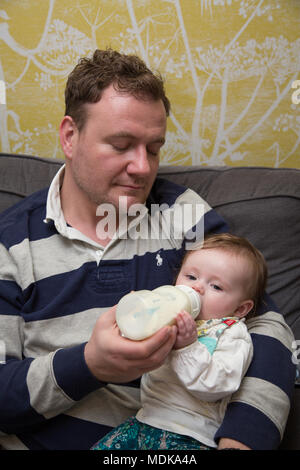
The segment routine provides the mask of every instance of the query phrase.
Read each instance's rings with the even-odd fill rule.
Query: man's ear
[[[245,316],[251,311],[254,306],[254,301],[252,300],[246,300],[242,302],[241,303],[237,308],[234,313],[234,316],[237,316],[241,318]]]
[[[69,116],[64,116],[63,120],[61,122],[59,129],[60,140],[61,146],[66,157],[66,158],[71,159],[73,153],[74,139],[76,139],[78,135],[78,130],[76,125],[73,119]]]

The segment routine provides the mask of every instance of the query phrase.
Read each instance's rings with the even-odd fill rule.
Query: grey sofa
[[[249,238],[264,253],[269,269],[269,280],[267,289],[280,309],[294,333],[296,339],[300,341],[300,169],[279,169],[260,167],[196,167],[162,166],[159,171],[160,175],[180,184],[190,187],[196,191],[226,219],[232,232]],[[52,178],[63,162],[59,160],[53,160],[30,156],[6,154],[0,153],[0,212],[37,190],[49,185]],[[300,450],[300,389],[295,385],[295,392],[286,432],[280,448]]]

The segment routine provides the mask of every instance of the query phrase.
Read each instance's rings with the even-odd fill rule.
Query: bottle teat
[[[188,295],[191,305],[191,311],[190,313],[194,320],[198,315],[199,315],[201,307],[201,299],[199,294],[192,288],[188,286],[184,285],[178,285],[174,286],[176,287],[183,291]]]

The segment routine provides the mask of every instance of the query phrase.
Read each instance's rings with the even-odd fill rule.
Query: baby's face
[[[249,263],[244,257],[237,256],[222,249],[216,248],[211,249],[202,249],[192,252],[186,257],[177,279],[176,285],[183,284],[191,287],[201,295],[201,311],[198,318],[204,319],[217,318],[221,318],[227,316],[245,316],[253,306],[253,302],[246,299],[246,286],[249,276]],[[246,308],[245,302],[251,302]]]

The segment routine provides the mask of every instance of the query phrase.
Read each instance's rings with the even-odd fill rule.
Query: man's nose
[[[141,145],[134,149],[131,160],[127,168],[128,173],[130,173],[138,175],[147,175],[150,171],[150,166],[148,158],[148,153],[146,147],[142,145]]]

